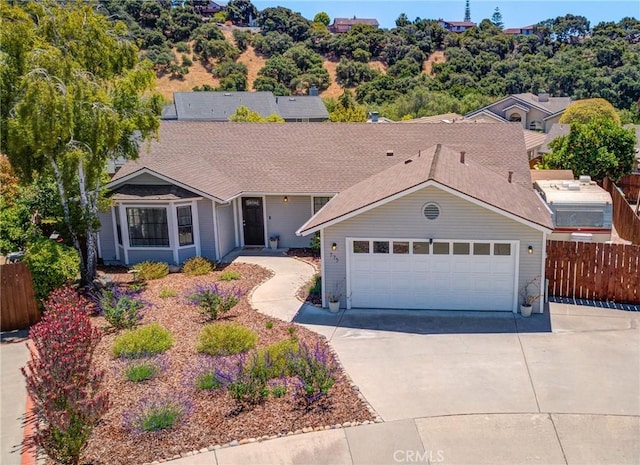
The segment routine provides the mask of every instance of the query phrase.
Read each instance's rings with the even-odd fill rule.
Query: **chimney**
[[[549,100],[549,94],[546,92],[542,91],[538,93],[538,102],[548,102]]]
[[[379,112],[377,111],[371,111],[370,114],[371,122],[373,123],[377,123],[379,120]]]
[[[513,173],[513,171],[508,171],[508,182],[511,183],[512,183]]]
[[[319,95],[319,91],[317,87],[314,85],[313,85],[309,88],[308,93],[308,95],[311,96],[317,96]]]
[[[391,157],[394,156],[394,152],[391,150],[387,150],[386,155],[387,157]]]
[[[460,154],[460,163],[464,164],[465,162],[465,156],[466,152],[465,151],[461,151]]]

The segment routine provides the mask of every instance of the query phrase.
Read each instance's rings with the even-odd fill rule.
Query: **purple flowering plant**
[[[91,292],[91,297],[98,307],[98,313],[104,316],[108,323],[115,328],[120,329],[127,328],[131,328],[137,325],[142,318],[144,307],[150,304],[141,298],[138,291],[127,289],[115,285],[106,288],[101,291]]]
[[[202,313],[206,315],[212,320],[217,319],[219,315],[227,312],[233,308],[239,301],[243,293],[237,288],[226,289],[214,283],[198,284],[193,291],[189,292],[186,299],[188,304],[192,305],[196,305],[200,307]]]
[[[138,434],[149,432],[157,432],[177,427],[189,415],[193,408],[192,403],[183,393],[169,393],[162,395],[157,395],[144,399],[133,409],[125,413],[124,418],[125,425],[133,431]]]

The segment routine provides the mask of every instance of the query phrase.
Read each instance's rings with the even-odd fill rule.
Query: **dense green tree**
[[[502,15],[500,11],[499,7],[496,7],[492,16],[491,21],[495,26],[501,29],[503,29],[504,25]]]
[[[270,122],[283,123],[284,119],[276,114],[272,114],[266,117],[262,117],[259,113],[254,111],[243,105],[242,104],[230,117],[230,121],[235,122],[265,123]]]
[[[253,44],[256,51],[257,52],[267,57],[277,54],[283,54],[294,45],[294,41],[288,34],[275,31],[271,31],[264,34],[256,35],[253,40]]]
[[[636,138],[634,130],[623,128],[608,118],[592,119],[586,124],[576,122],[571,124],[571,129],[568,135],[556,138],[550,144],[552,152],[543,156],[542,164],[545,169],[571,169],[576,176],[587,175],[598,181],[608,177],[617,182],[621,177],[631,172],[635,163],[635,148]]]
[[[284,85],[275,79],[271,77],[262,76],[258,76],[254,81],[253,86],[254,90],[259,91],[268,91],[272,92],[275,96],[281,96],[290,95],[290,91],[288,87]]]
[[[297,44],[289,49],[282,56],[292,59],[301,72],[305,72],[313,68],[322,68],[323,58],[303,44]]]
[[[344,87],[352,87],[362,83],[370,81],[380,74],[379,72],[373,69],[368,64],[342,58],[336,68],[336,79],[338,83]]]
[[[69,236],[80,257],[83,281],[89,282],[94,279],[97,265],[96,238],[99,225],[97,215],[106,161],[114,157],[136,158],[141,141],[153,136],[159,125],[160,97],[147,91],[152,88],[154,75],[149,62],[139,62],[136,46],[128,40],[128,32],[122,22],[111,22],[88,6],[79,4],[29,3],[22,8],[4,3],[0,4],[3,22],[1,49],[6,58],[0,65],[0,76],[13,75],[20,90],[2,104],[11,108],[7,118],[1,122],[8,141],[4,148],[18,176],[27,184],[35,174],[51,174],[55,180]],[[18,71],[4,69],[18,62]],[[77,211],[80,219],[74,220],[73,211]]]
[[[345,90],[341,96],[336,101],[332,99],[324,101],[329,113],[330,121],[335,122],[365,122],[367,119],[367,114],[364,106],[357,104],[354,98],[353,93],[349,90]]]
[[[282,7],[271,7],[262,10],[258,16],[257,21],[263,32],[267,32],[274,31],[282,33],[286,33],[293,38],[295,42],[303,41],[309,36],[310,22],[299,14],[294,12],[289,9]]]
[[[586,124],[593,120],[606,119],[618,125],[620,124],[620,118],[612,104],[601,98],[579,100],[570,104],[558,122],[565,124],[579,123]]]
[[[231,21],[235,24],[248,25],[258,16],[258,9],[252,4],[250,0],[230,0],[227,4],[226,10],[227,14],[227,20]]]
[[[330,18],[329,16],[325,11],[317,13],[314,17],[313,22],[322,24],[327,27],[330,23]]]

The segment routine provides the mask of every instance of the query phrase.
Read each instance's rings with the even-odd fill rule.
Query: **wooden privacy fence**
[[[640,246],[633,245],[558,241],[547,241],[546,277],[549,281],[548,292],[550,296],[609,301],[624,303],[640,304]]]
[[[38,322],[40,318],[40,314],[34,294],[32,280],[30,271],[25,263],[16,263],[12,264],[0,264],[0,330],[4,331],[11,330],[28,328],[29,326]]]
[[[606,178],[603,181],[603,187],[611,194],[613,202],[613,224],[619,236],[624,239],[630,241],[634,244],[640,244],[640,219],[631,206],[613,182]]]

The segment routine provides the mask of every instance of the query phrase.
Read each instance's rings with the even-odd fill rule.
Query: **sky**
[[[465,11],[465,0],[322,0],[252,0],[253,4],[260,10],[268,7],[281,6],[300,13],[306,18],[312,20],[316,13],[324,11],[329,15],[332,22],[334,17],[376,18],[382,28],[395,28],[395,20],[403,11],[411,21],[418,17],[425,19],[443,19],[451,21],[463,21]],[[618,21],[625,17],[632,17],[640,19],[640,1],[636,0],[521,0],[470,0],[471,20],[479,24],[485,18],[490,19],[497,6],[500,10],[505,28],[525,26],[535,24],[546,19],[572,14],[586,17],[593,27],[601,21]]]

